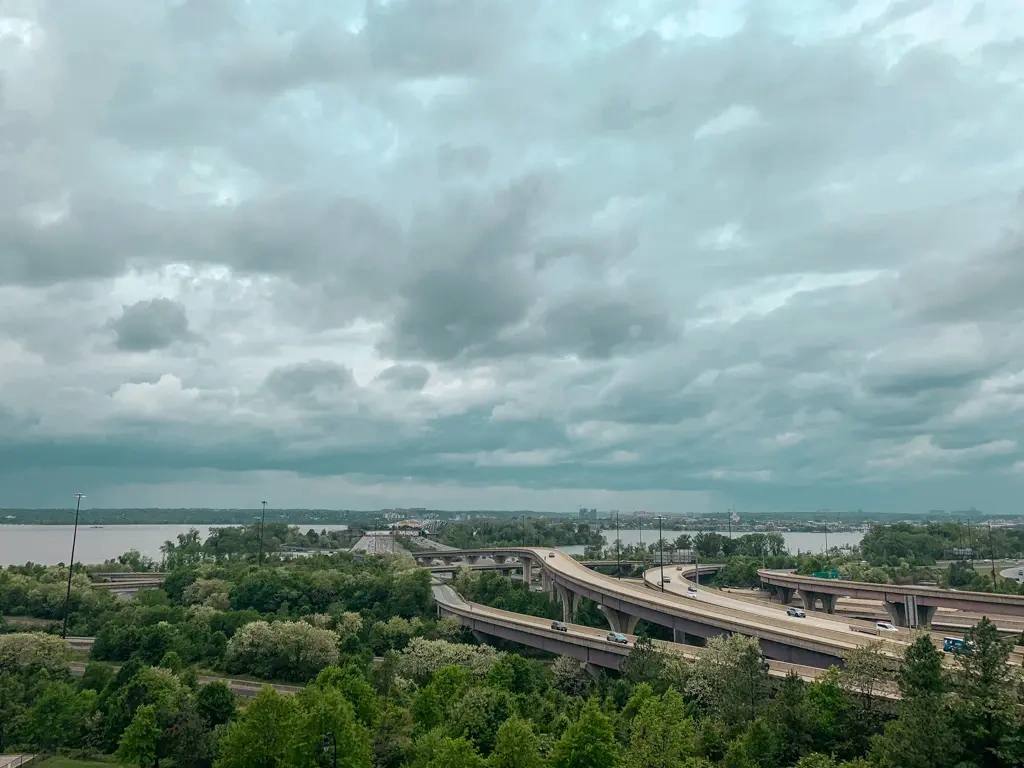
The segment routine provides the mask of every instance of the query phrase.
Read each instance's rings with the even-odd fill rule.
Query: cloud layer
[[[856,507],[918,511],[967,505],[1014,512],[1024,476],[1024,206],[1020,126],[1024,121],[1024,12],[1005,2],[840,1],[408,0],[150,0],[13,0],[0,12],[0,505],[50,505],[87,486],[95,504],[246,505],[278,493],[278,506],[651,507],[672,511]]]

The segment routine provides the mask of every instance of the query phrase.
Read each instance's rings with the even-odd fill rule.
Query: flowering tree
[[[398,674],[420,684],[427,681],[432,674],[444,667],[453,665],[462,667],[478,678],[484,678],[503,654],[488,646],[476,646],[439,640],[428,640],[421,638],[413,638],[399,657]]]
[[[227,644],[228,665],[232,671],[249,673],[270,679],[307,680],[325,667],[336,664],[339,658],[338,635],[334,631],[318,628],[304,622],[278,622],[254,621],[240,628]]]

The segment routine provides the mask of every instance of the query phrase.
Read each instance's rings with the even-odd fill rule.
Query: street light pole
[[[73,535],[73,539],[69,564],[69,571],[63,616],[62,637],[66,639],[70,597],[77,535],[77,530],[79,519],[81,500],[85,495],[81,493],[76,493],[76,508]]]
[[[527,545],[527,537],[526,518],[526,514],[522,515],[523,531],[523,547],[525,548]]]
[[[656,519],[658,520],[659,538],[659,556],[661,580],[661,591],[664,592],[664,583],[665,579],[664,574],[663,535],[662,537],[662,523],[665,518],[663,515],[658,515]]]
[[[621,568],[620,545],[621,544],[619,536],[619,512],[615,512],[616,538],[616,558],[617,566],[616,570],[617,578],[621,580]]]
[[[325,735],[323,742],[323,749],[326,750],[333,746],[333,751],[332,764],[333,768],[337,768],[337,740],[333,732]]]
[[[265,519],[267,502],[265,500],[261,502],[262,508],[262,515],[260,524],[259,545],[258,565],[262,567],[264,540]]]

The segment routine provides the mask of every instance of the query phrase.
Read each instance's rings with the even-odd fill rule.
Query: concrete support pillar
[[[892,623],[899,627],[908,627],[907,619],[906,608],[903,602],[892,602],[886,601],[884,604],[886,610],[890,617]]]
[[[496,555],[492,558],[496,564],[501,565],[507,561],[508,557],[504,555]]]
[[[930,627],[937,610],[936,606],[917,605],[918,622],[918,626],[926,627]]]
[[[599,605],[599,608],[606,618],[612,631],[629,635],[634,634],[639,617],[630,615],[619,610],[603,605]]]
[[[787,605],[791,603],[795,589],[789,587],[773,586],[772,589],[774,593],[780,598],[780,602],[784,605]]]
[[[592,663],[588,662],[581,662],[581,668],[589,674],[593,679],[597,680],[600,672],[600,670],[597,666]]]
[[[470,565],[477,565],[480,560],[482,556],[476,555],[470,555],[466,557],[466,559]]]
[[[487,637],[480,632],[476,630],[472,630],[472,634],[474,638],[481,644],[487,644]]]
[[[701,647],[706,646],[707,638],[689,633],[679,629],[673,629],[673,636],[674,642],[688,645]]]
[[[543,592],[550,593],[551,591],[551,584],[550,579],[546,570],[542,568],[540,571],[540,581]]]
[[[819,597],[818,593],[806,590],[801,590],[800,593],[803,606],[806,611],[814,610],[816,603]]]
[[[563,585],[556,583],[554,585],[557,596],[562,605],[562,621],[568,623],[571,621],[577,606],[577,595]]]
[[[833,614],[835,610],[835,604],[837,597],[836,595],[825,593],[821,593],[819,594],[824,610],[829,614]]]

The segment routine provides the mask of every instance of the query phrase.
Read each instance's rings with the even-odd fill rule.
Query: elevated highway
[[[447,585],[435,584],[432,588],[440,616],[455,618],[465,626],[478,633],[507,640],[541,650],[577,659],[583,664],[598,668],[617,669],[630,652],[637,637],[630,635],[628,646],[606,640],[607,631],[574,624],[566,624],[566,631],[551,629],[551,620],[501,610],[466,601]],[[819,668],[769,660],[769,676],[783,678],[793,673],[808,681],[816,679],[824,671]],[[698,647],[655,640],[654,645],[662,650],[692,661],[700,656],[702,649]]]
[[[930,626],[938,608],[950,608],[976,614],[998,616],[1024,616],[1024,596],[949,590],[933,587],[908,585],[904,586],[802,576],[790,571],[758,570],[761,582],[778,594],[783,604],[790,603],[795,592],[799,592],[805,608],[812,609],[820,602],[826,613],[833,613],[838,597],[878,601],[882,602],[893,623],[901,627]]]
[[[672,629],[676,640],[699,646],[709,637],[736,633],[757,637],[766,658],[816,667],[842,666],[844,654],[880,639],[852,629],[846,623],[832,622],[826,627],[774,613],[767,614],[741,601],[727,604],[687,598],[650,589],[645,586],[594,572],[570,557],[553,548],[513,548],[447,551],[444,556],[472,563],[488,558],[507,568],[514,562],[523,570],[537,568],[540,572],[542,588],[551,591],[563,604],[563,619],[567,622],[578,612],[580,600],[585,597],[595,601],[614,631],[632,634],[640,619]],[[894,656],[902,654],[904,642],[885,639],[884,650]]]

